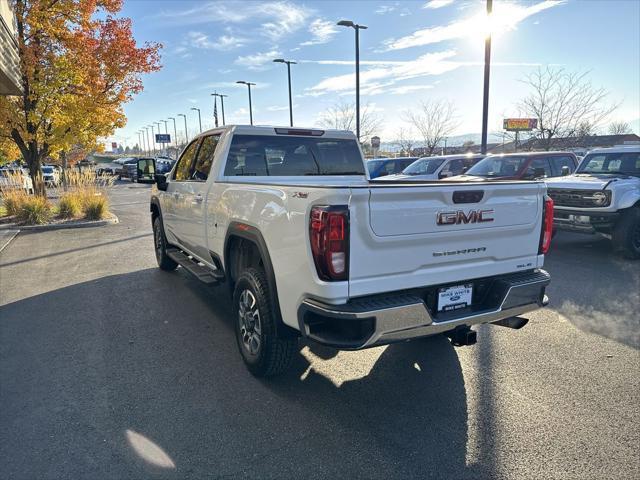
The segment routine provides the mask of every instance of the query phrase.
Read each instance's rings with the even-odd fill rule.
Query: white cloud
[[[449,5],[453,3],[454,0],[431,0],[424,5],[423,8],[428,9],[436,9],[444,7]]]
[[[376,14],[380,14],[381,15],[389,13],[393,11],[397,8],[397,4],[393,4],[395,5],[381,5],[376,9],[374,13]]]
[[[422,90],[432,89],[434,85],[408,85],[404,86],[397,87],[390,89],[388,93],[393,94],[400,95],[414,92]]]
[[[207,2],[191,8],[183,8],[172,10],[163,10],[156,17],[172,25],[188,25],[218,23],[226,25],[233,24],[244,24],[254,20],[259,23],[260,27],[251,29],[260,35],[269,39],[275,41],[300,29],[306,24],[313,11],[307,7],[285,0],[279,1],[249,2],[223,1]]]
[[[425,54],[412,61],[376,62],[375,67],[361,72],[360,78],[362,93],[369,94],[381,93],[382,89],[403,80],[430,75],[437,75],[459,68],[459,63],[448,60],[455,56],[456,52],[452,50],[447,51]],[[313,96],[322,95],[328,93],[337,93],[352,90],[355,83],[355,74],[350,73],[327,78],[306,90],[306,94]]]
[[[335,22],[320,19],[316,19],[309,25],[309,31],[313,38],[300,44],[302,46],[322,44],[329,42],[338,31]]]
[[[366,95],[374,95],[384,93],[403,94],[431,88],[433,85],[418,85],[396,86],[397,83],[410,79],[443,74],[462,67],[477,66],[482,66],[483,62],[455,61],[456,52],[452,50],[425,54],[414,60],[406,61],[366,61],[360,63],[373,66],[361,72],[360,78],[361,86],[361,94]],[[353,92],[355,85],[355,73],[351,73],[326,78],[315,85],[305,90],[305,96],[317,97],[327,94],[347,95]],[[338,60],[303,60],[299,63],[312,63],[334,65],[353,65],[353,62]],[[508,66],[539,66],[535,63],[525,63],[495,62],[491,65],[495,67]]]
[[[266,108],[266,110],[272,112],[283,111],[287,111],[289,110],[289,106],[288,105],[286,106],[270,106]]]
[[[265,52],[261,52],[237,57],[234,62],[236,65],[243,66],[251,70],[264,70],[267,64],[269,64],[276,58],[282,55],[280,51],[276,49]]]
[[[481,11],[472,17],[455,21],[445,26],[438,26],[419,30],[410,35],[396,39],[386,40],[384,51],[396,50],[437,43],[445,41],[468,37],[484,37],[489,31],[494,35],[498,35],[516,28],[519,23],[525,19],[544,10],[563,4],[566,0],[546,0],[529,6],[511,3],[499,3],[495,5],[489,23],[485,12]]]
[[[187,40],[188,44],[195,48],[208,49],[213,49],[222,51],[226,51],[241,47],[246,44],[247,40],[243,38],[230,35],[223,35],[219,37],[214,41],[210,39],[208,35],[198,31],[192,31],[187,33]],[[181,48],[186,48],[183,45]]]

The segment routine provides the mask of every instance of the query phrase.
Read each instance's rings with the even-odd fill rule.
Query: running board
[[[212,270],[202,264],[196,259],[186,254],[182,251],[174,248],[166,249],[166,254],[173,260],[196,277],[196,278],[204,283],[212,285],[219,284],[224,280],[225,276],[223,272],[219,270]]]

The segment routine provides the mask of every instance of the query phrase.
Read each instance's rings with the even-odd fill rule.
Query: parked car
[[[2,168],[0,171],[0,190],[10,190],[21,189],[30,194],[34,192],[33,183],[31,178],[27,170],[20,168]]]
[[[136,168],[138,158],[128,158],[127,160],[123,161],[119,167],[116,167],[116,170],[115,170],[118,180],[122,180],[124,178],[128,178],[133,182],[135,178]]]
[[[591,234],[600,234],[612,240],[614,249],[629,258],[640,258],[640,145],[626,145],[610,148],[594,149],[587,154],[573,175],[547,180],[548,192],[555,204],[554,217],[554,225],[556,229]]]
[[[41,169],[43,180],[47,186],[51,186],[54,187],[59,185],[60,181],[60,171],[52,165],[43,165]]]
[[[493,179],[508,180],[527,180],[556,177],[570,174],[576,170],[578,163],[576,155],[571,152],[524,152],[508,154],[489,155],[469,169],[461,178],[454,177],[454,180],[489,180]]]
[[[404,169],[400,174],[390,175],[383,178],[386,180],[404,180],[421,181],[421,180],[432,181],[447,178],[462,174],[486,156],[478,154],[462,154],[460,155],[449,155],[443,156],[423,157],[417,160]]]
[[[176,162],[175,160],[163,157],[156,157],[156,173],[161,174],[166,174],[172,169]]]
[[[400,157],[396,158],[383,158],[371,159],[366,162],[368,172],[371,179],[377,178],[383,176],[400,173],[413,162],[419,158],[417,157]]]
[[[118,174],[118,171],[121,167],[121,165],[114,163],[107,163],[103,164],[99,164],[96,168],[96,175],[108,175],[110,176]]]
[[[551,240],[553,212],[551,199],[545,196],[546,186],[540,181],[515,182],[506,190],[496,183],[444,182],[417,185],[404,182],[369,182],[356,136],[347,131],[226,125],[200,134],[189,143],[169,175],[156,175],[150,206],[156,259],[161,270],[175,270],[179,265],[207,284],[227,283],[232,296],[235,334],[240,354],[253,375],[268,376],[284,371],[292,359],[300,337],[341,349],[355,350],[447,332],[455,345],[471,345],[477,340],[471,326],[490,322],[517,329],[528,323],[520,316],[547,304],[545,289],[551,277],[541,268]]]

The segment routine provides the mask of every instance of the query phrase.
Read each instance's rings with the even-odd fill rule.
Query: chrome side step
[[[202,264],[196,259],[180,250],[173,248],[171,248],[166,250],[167,255],[173,260],[196,277],[199,280],[206,284],[215,285],[224,281],[225,276],[223,272],[219,270],[213,270]]]

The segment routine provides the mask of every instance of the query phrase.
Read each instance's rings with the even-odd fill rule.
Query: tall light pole
[[[181,116],[184,118],[185,136],[185,144],[189,142],[188,138],[187,123],[187,119],[185,114],[177,114],[177,116]]]
[[[176,160],[177,158],[178,153],[177,150],[178,150],[177,135],[176,121],[174,117],[167,118],[173,121],[174,131],[174,146],[176,149]]]
[[[235,83],[239,84],[243,84],[247,85],[248,89],[249,105],[250,121],[250,125],[253,125],[252,108],[251,87],[253,85],[257,85],[254,83],[243,81],[238,81]]]
[[[220,98],[221,102],[222,118],[222,125],[224,125],[226,124],[225,120],[224,103],[224,98],[228,96],[229,95],[219,94],[216,93],[215,95]]]
[[[146,156],[146,151],[147,149],[146,144],[145,133],[144,129],[141,129],[140,132],[142,140],[143,147],[143,151]]]
[[[145,129],[147,137],[148,153],[148,155],[151,155],[152,151],[152,146],[151,142],[149,138],[149,130],[150,126],[146,126]]]
[[[152,122],[157,125],[157,133],[160,134],[161,132],[161,122]],[[165,145],[161,143],[161,148],[159,149],[159,153],[162,153],[163,148],[164,150]],[[166,126],[165,124],[165,128],[166,130]]]
[[[136,153],[140,153],[141,138],[140,131],[138,131],[134,132],[137,134],[138,138],[138,152]]]
[[[485,41],[485,52],[484,75],[483,98],[482,130],[481,149],[481,154],[486,154],[487,150],[488,118],[489,92],[490,69],[491,51],[491,31],[489,28]],[[490,25],[490,18],[492,11],[492,0],[486,0],[487,25]]]
[[[288,88],[289,104],[290,122],[290,126],[294,127],[293,126],[292,100],[291,74],[291,70],[290,68],[291,64],[297,64],[297,62],[283,59],[279,58],[280,59],[274,59],[273,62],[278,63],[282,63],[287,65],[288,81]]]
[[[192,107],[191,110],[194,110],[198,112],[199,125],[200,133],[202,132],[201,114],[200,109],[195,107]]]
[[[359,63],[360,63],[359,56],[359,31],[362,29],[367,29],[368,27],[363,25],[359,25],[349,20],[342,20],[337,23],[338,26],[350,27],[355,29],[355,42],[356,58],[355,62],[356,76],[356,135],[359,143],[360,141],[360,86]]]
[[[149,127],[151,128],[152,134],[151,139],[152,137],[152,142],[153,152],[154,156],[156,156],[155,137],[155,133],[153,121],[152,123]]]

